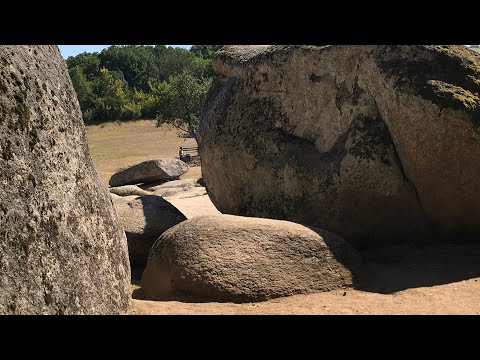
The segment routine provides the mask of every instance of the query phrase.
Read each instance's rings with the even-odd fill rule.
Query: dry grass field
[[[150,159],[169,157],[173,158],[178,157],[178,151],[180,146],[188,147],[197,145],[195,139],[179,137],[177,130],[171,127],[165,126],[157,128],[154,120],[138,120],[140,121],[122,122],[115,122],[98,125],[86,126],[90,152],[95,165],[106,184],[113,174],[120,169]],[[201,178],[201,168],[198,166],[192,168],[180,178]]]

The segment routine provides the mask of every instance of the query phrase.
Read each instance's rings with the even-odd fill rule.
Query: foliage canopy
[[[222,45],[193,45],[190,50],[168,47],[161,45],[149,46],[143,45],[116,46],[109,47],[98,53],[83,53],[67,59],[69,73],[79,101],[85,123],[146,118],[157,118],[157,124],[170,123],[180,130],[194,134],[197,126],[200,112],[213,76],[211,61],[214,54]]]

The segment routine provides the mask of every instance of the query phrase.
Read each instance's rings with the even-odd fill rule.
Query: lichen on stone
[[[480,98],[478,93],[473,93],[461,87],[437,80],[431,80],[427,81],[427,90],[422,93],[433,95],[430,98],[433,102],[442,107],[450,107],[452,108],[466,111],[471,117],[472,124],[476,130],[480,127]]]
[[[480,106],[480,98],[476,95],[471,92],[460,87],[440,81],[436,80],[431,80],[427,82],[433,89],[435,93],[439,96],[443,97],[447,100],[452,100],[455,105],[460,105],[464,107],[468,110],[474,110]]]
[[[460,45],[437,45],[433,48],[439,52],[449,56],[453,58],[457,58],[461,59],[463,66],[473,72],[478,76],[480,76],[480,63],[478,57],[469,50],[464,46]]]
[[[377,50],[377,63],[381,71],[393,79],[399,91],[420,95],[423,99],[431,101],[441,109],[448,108],[465,111],[470,117],[473,127],[478,130],[480,123],[480,58],[465,47],[453,45],[432,45],[428,46],[386,46]]]

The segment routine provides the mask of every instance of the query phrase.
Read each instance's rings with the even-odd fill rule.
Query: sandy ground
[[[480,282],[476,278],[456,283],[408,290],[392,294],[379,294],[355,290],[335,291],[305,295],[299,295],[271,300],[266,302],[241,304],[208,302],[203,303],[172,301],[157,302],[133,299],[130,314],[159,315],[175,314],[190,315],[202,314],[207,315],[263,314],[274,315],[335,315],[370,314],[374,315],[415,314],[480,314],[479,298],[480,294]]]
[[[132,268],[132,305],[129,314],[348,314],[480,314],[480,246],[463,244],[452,245],[438,244],[424,247],[409,245],[362,254],[365,261],[363,268],[355,277],[355,289],[338,290],[321,293],[294,296],[257,303],[236,304],[232,303],[221,303],[189,298],[178,298],[171,301],[144,301],[140,285],[143,269]],[[177,157],[179,146],[191,146],[194,140],[179,138],[175,130],[167,128],[155,128],[154,121],[139,121],[118,125],[114,123],[103,126],[88,126],[87,131],[92,159],[105,182],[118,168],[156,157]],[[190,191],[166,198],[189,218],[202,215],[219,213],[202,188],[195,188]],[[192,168],[183,178],[197,178],[201,176],[201,167]]]
[[[348,289],[276,299],[264,302],[240,304],[215,302],[185,297],[164,301],[144,301],[140,285],[142,269],[132,269],[132,306],[130,314],[276,314],[282,315],[293,314],[480,314],[480,245],[460,244],[436,244],[423,246],[408,245],[377,250],[363,253],[364,265],[355,278],[355,289]],[[205,188],[194,188],[193,190],[165,199],[173,204],[189,218],[203,215],[219,213],[207,195],[201,195]]]

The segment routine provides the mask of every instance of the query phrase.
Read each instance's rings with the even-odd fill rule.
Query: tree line
[[[98,53],[84,53],[70,57],[66,60],[70,76],[79,101],[85,124],[117,120],[148,119],[156,118],[158,124],[169,123],[186,132],[194,133],[198,122],[198,117],[213,76],[211,61],[213,55],[222,45],[193,45],[190,50],[168,47],[161,45],[150,46],[136,45],[111,46]]]

